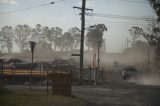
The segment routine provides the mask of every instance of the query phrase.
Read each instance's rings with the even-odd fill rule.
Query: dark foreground
[[[55,97],[55,95],[52,99],[54,99],[50,101],[54,102],[55,101],[56,103],[51,103],[48,105],[48,103],[41,103],[46,105],[45,106],[60,106],[66,104],[66,106],[70,106],[71,104],[74,106],[117,106],[160,106],[160,86],[138,85],[136,85],[132,83],[126,83],[128,82],[124,83],[115,83],[105,84],[101,86],[73,86],[72,89],[72,94],[76,99],[76,101],[73,99],[69,97],[61,98],[58,100],[60,104],[57,104]],[[8,89],[17,90],[21,92],[22,89],[29,90],[29,87],[25,85],[10,85],[5,87]],[[46,86],[33,86],[32,90],[33,89],[34,91],[41,90],[39,91],[44,91],[44,96],[46,96]],[[69,103],[68,98],[72,100]],[[29,103],[24,99],[23,101],[27,103]],[[45,102],[45,99],[41,100]],[[50,86],[49,89],[51,90]],[[78,103],[77,101],[78,99]]]
[[[79,86],[73,87],[73,95],[74,95],[86,101],[88,106],[160,106],[160,87],[156,86],[155,86],[135,85],[131,83],[118,83],[113,84],[106,84],[102,86]]]

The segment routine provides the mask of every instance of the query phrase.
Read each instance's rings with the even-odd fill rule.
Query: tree
[[[31,40],[38,42],[43,39],[42,32],[42,26],[40,24],[36,24],[36,27],[31,29]]]
[[[136,40],[134,44],[134,47],[137,48],[141,49],[146,48],[148,47],[147,43],[141,40]]]
[[[28,25],[24,24],[25,25],[17,25],[15,28],[15,33],[16,37],[15,35],[15,40],[21,52],[22,52],[26,49],[29,48],[29,37],[31,34],[31,29]]]
[[[70,28],[68,31],[71,35],[73,37],[74,41],[73,47],[76,48],[80,46],[81,35],[80,35],[81,33],[80,29],[76,27],[72,27],[74,28]]]
[[[12,52],[13,45],[13,41],[14,37],[13,30],[11,26],[6,26],[2,27],[2,28],[0,32],[0,38],[1,48],[4,49],[2,48],[6,47],[9,54],[10,53]]]
[[[66,31],[62,37],[63,42],[62,40],[63,44],[63,48],[64,46],[67,52],[68,51],[70,47],[70,50],[73,50],[74,42],[74,37],[70,35],[72,34],[68,32],[67,33]]]
[[[141,36],[140,35],[144,34],[143,33],[141,29],[142,28],[136,27],[131,27],[133,28],[129,29],[130,34],[132,37],[133,42],[132,43],[132,47],[134,47],[137,39]]]
[[[160,1],[158,0],[149,0],[152,6],[156,13],[159,18],[160,16]]]
[[[50,28],[47,35],[46,34],[47,39],[50,43],[51,47],[54,43],[55,39],[55,31],[53,26],[52,28]]]
[[[56,51],[58,45],[59,47],[63,45],[61,45],[62,43],[60,42],[63,42],[61,36],[62,38],[62,29],[58,27],[55,27],[53,33],[52,37],[53,35],[52,39],[54,43],[54,50]]]
[[[152,20],[148,21],[148,27],[147,27],[145,32],[144,29],[139,27],[133,27],[130,29],[129,30],[131,33],[130,34],[135,37],[135,40],[140,36],[142,35],[147,41],[149,45],[154,46],[160,44],[160,23],[157,22],[153,20],[151,21]]]
[[[102,42],[100,43],[100,47],[102,47],[102,43],[104,39],[103,38],[103,34],[106,30],[107,32],[107,27],[103,24],[97,24],[99,25],[94,25],[94,26],[88,29],[88,32],[86,36],[86,44],[88,47],[92,47],[94,51],[95,50],[97,49],[98,42]]]

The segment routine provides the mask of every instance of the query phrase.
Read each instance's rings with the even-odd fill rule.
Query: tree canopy
[[[102,42],[104,41],[103,34],[106,30],[107,32],[107,27],[103,24],[99,24],[95,25],[89,28],[88,31],[87,35],[86,36],[86,44],[88,47],[89,49],[90,47],[94,50],[98,49],[97,48],[98,42],[100,42],[100,47],[102,47]]]
[[[0,46],[2,51],[6,51],[9,53],[11,53],[13,49],[13,44],[15,44],[18,48],[20,52],[23,52],[28,49],[29,50],[30,50],[29,41],[33,41],[37,42],[37,46],[36,46],[38,50],[47,51],[45,50],[54,51],[68,51],[79,48],[80,44],[80,37],[81,39],[80,33],[80,29],[76,27],[73,27],[71,28],[67,31],[63,33],[63,29],[59,27],[53,27],[43,26],[39,24],[35,25],[35,27],[30,27],[30,26],[25,24],[23,25],[19,24],[14,27],[9,26],[5,26],[1,28],[0,33],[0,40],[1,44]]]

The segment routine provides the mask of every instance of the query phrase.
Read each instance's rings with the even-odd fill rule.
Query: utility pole
[[[147,55],[148,59],[148,69],[150,69],[150,50],[149,52],[150,46],[148,44],[148,57]]]
[[[100,54],[99,56],[100,52],[100,45],[102,42],[101,43],[99,38],[98,40],[98,47],[97,56],[98,54],[97,61],[97,68],[96,72],[97,70],[96,75],[96,83],[97,85],[97,80],[99,80],[99,75],[100,71],[99,73],[100,69],[99,71],[100,65]]]
[[[36,44],[37,43],[33,41],[29,41],[31,50],[32,58],[31,68],[30,79],[30,89],[31,91],[32,81],[32,77],[33,65],[33,57],[34,51]]]
[[[80,52],[80,85],[84,84],[82,82],[83,68],[83,62],[84,48],[84,40],[85,26],[85,10],[89,10],[93,11],[93,9],[89,9],[85,8],[86,6],[86,0],[82,0],[82,8],[80,7],[74,7],[72,8],[76,8],[81,10],[81,39]]]
[[[127,45],[127,49],[128,49],[128,45],[130,41],[127,37],[126,41]]]

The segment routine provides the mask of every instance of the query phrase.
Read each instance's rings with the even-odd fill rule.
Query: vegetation
[[[160,1],[158,0],[149,0],[153,8],[157,14],[158,17],[160,17]]]
[[[47,51],[42,49],[46,48],[48,51],[57,51],[58,48],[58,51],[67,51],[79,48],[80,42],[80,29],[76,27],[74,27],[63,33],[63,30],[59,27],[54,27],[42,26],[39,24],[38,24],[33,28],[25,24],[23,25],[16,25],[15,27],[9,26],[5,26],[1,28],[0,33],[0,45],[1,51],[7,51],[8,53],[12,53],[13,48],[13,44],[17,44],[16,45],[21,53],[25,51],[30,49],[29,46],[29,41],[35,41],[38,43],[37,50],[43,51]]]
[[[79,49],[80,45],[81,36],[81,32],[79,28],[75,27],[70,28],[68,31],[63,33],[63,29],[59,27],[54,27],[42,26],[39,24],[38,24],[33,28],[28,25],[24,24],[25,25],[16,25],[15,27],[9,26],[5,26],[1,28],[0,33],[0,47],[1,51],[7,51],[8,53],[12,53],[13,47],[14,49],[13,44],[17,44],[16,45],[21,53],[25,52],[25,51],[30,49],[29,46],[29,41],[35,41],[37,42],[37,46],[36,47],[38,51],[36,52],[45,51],[70,51],[74,50]],[[97,48],[97,42],[102,42],[105,46],[105,40],[103,37],[103,33],[108,30],[104,24],[96,24],[98,25],[94,25],[94,27],[88,29],[88,31],[86,37],[86,45],[94,50]],[[106,47],[101,45],[103,44],[101,43],[100,47]]]
[[[39,91],[35,90],[37,91],[20,90],[9,91],[3,88],[3,90],[1,87],[0,92],[0,106],[84,106],[86,105],[83,101],[73,97],[57,96],[55,95],[51,96],[50,94],[48,97],[45,91]]]
[[[97,46],[99,42],[101,44],[100,47],[102,47],[102,43],[104,43],[105,39],[104,41],[103,34],[106,30],[107,32],[107,27],[103,24],[98,24],[96,25],[95,25],[92,27],[88,29],[88,32],[86,36],[86,44],[88,47],[88,49],[93,48],[91,49],[95,50],[99,47]]]

